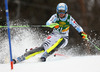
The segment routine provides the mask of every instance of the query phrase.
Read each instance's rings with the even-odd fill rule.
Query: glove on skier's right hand
[[[59,28],[59,25],[57,25],[53,28],[57,28],[55,29]]]
[[[59,24],[57,23],[53,23],[49,25],[46,25],[46,27],[54,28],[56,25],[58,27]]]

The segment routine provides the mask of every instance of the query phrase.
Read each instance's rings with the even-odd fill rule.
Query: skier
[[[31,57],[43,52],[44,52],[40,59],[42,62],[45,62],[47,57],[51,55],[53,53],[60,48],[64,48],[68,43],[69,29],[71,24],[75,29],[76,29],[83,39],[86,39],[87,38],[87,34],[83,31],[82,27],[79,25],[78,24],[74,19],[72,16],[67,13],[68,12],[68,8],[66,4],[64,3],[59,3],[57,6],[56,12],[57,12],[56,14],[52,15],[50,19],[46,22],[46,25],[51,27],[52,26],[53,26],[53,30],[52,32],[47,38],[41,46],[34,49],[32,49],[16,59],[13,59],[14,64],[28,59]]]

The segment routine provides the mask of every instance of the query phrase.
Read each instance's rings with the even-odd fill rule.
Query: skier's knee
[[[60,38],[57,42],[48,49],[47,48],[47,53],[49,53],[53,51],[56,51],[59,47],[60,49],[60,47],[65,41],[65,39],[64,38]]]

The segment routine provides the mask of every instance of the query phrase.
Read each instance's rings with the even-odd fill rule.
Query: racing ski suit
[[[42,59],[42,61],[46,61],[46,58],[53,53],[59,48],[63,48],[68,44],[69,30],[71,24],[79,33],[82,32],[83,32],[83,30],[81,26],[79,25],[78,24],[72,16],[68,14],[66,14],[64,18],[58,18],[60,17],[56,14],[55,14],[53,15],[52,15],[50,19],[46,22],[46,25],[49,25],[53,23],[58,23],[59,25],[59,27],[57,28],[53,28],[53,31],[52,32],[47,38],[41,46],[25,53],[25,54],[20,57],[19,57],[21,61],[28,59],[33,56],[42,52],[44,52],[40,59]]]

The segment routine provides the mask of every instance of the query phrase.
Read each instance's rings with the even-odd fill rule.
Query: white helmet
[[[58,14],[61,13],[67,13],[68,9],[67,5],[64,3],[59,3],[57,6],[56,10]],[[64,12],[59,12],[61,10]]]

